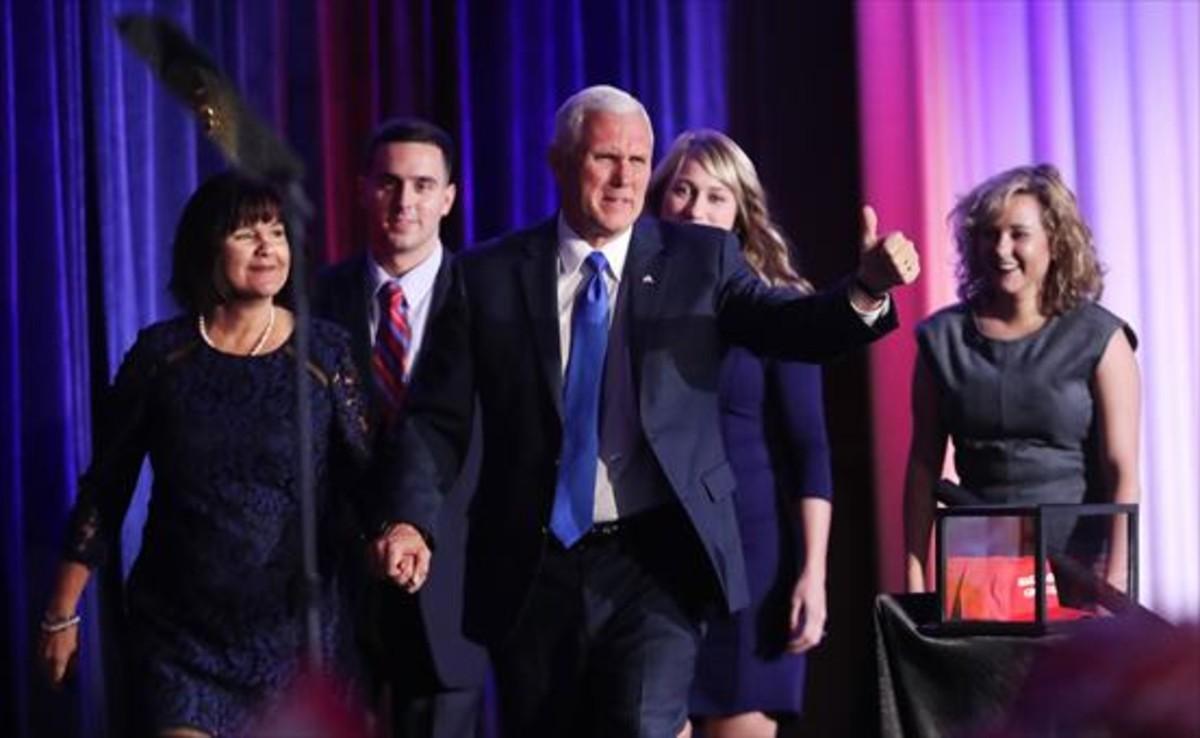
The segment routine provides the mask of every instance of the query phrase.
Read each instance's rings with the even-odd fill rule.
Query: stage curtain
[[[96,648],[79,664],[80,680],[67,694],[56,698],[30,681],[33,647],[48,579],[57,560],[63,519],[73,499],[75,478],[90,456],[90,329],[89,250],[94,222],[90,208],[95,170],[84,154],[89,124],[83,104],[86,70],[82,39],[86,32],[78,10],[49,3],[5,3],[0,11],[0,246],[0,275],[6,307],[0,320],[0,471],[0,539],[4,600],[0,618],[5,632],[0,650],[0,704],[10,736],[93,734],[105,724],[101,654]],[[90,597],[81,605],[86,639],[97,639],[96,598]]]
[[[291,143],[308,165],[306,188],[319,213],[309,232],[310,254],[318,265],[362,249],[354,192],[362,145],[376,121],[397,114],[425,115],[449,129],[460,142],[459,202],[447,228],[446,245],[455,249],[554,213],[553,187],[545,155],[554,110],[568,94],[586,84],[605,82],[621,86],[642,97],[653,117],[660,152],[682,128],[699,126],[725,127],[727,2],[509,0],[501,3],[425,0],[241,0],[110,0],[47,2],[4,0],[0,4],[0,193],[4,257],[0,269],[8,308],[0,324],[0,442],[3,609],[3,733],[17,737],[121,735],[120,719],[105,712],[120,687],[111,666],[113,634],[99,613],[119,611],[112,587],[91,587],[84,603],[81,670],[64,695],[52,695],[33,674],[32,646],[78,476],[91,458],[92,407],[142,326],[177,312],[166,291],[174,225],[185,199],[201,180],[224,165],[189,115],[118,36],[114,20],[123,12],[154,13],[170,19],[198,43],[234,82],[254,111]],[[135,559],[145,518],[148,470],[123,527],[121,565],[112,571],[116,585]]]

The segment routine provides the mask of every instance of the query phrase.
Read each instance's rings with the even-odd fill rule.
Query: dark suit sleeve
[[[745,346],[760,356],[812,362],[829,360],[872,341],[894,329],[898,324],[894,300],[887,313],[869,327],[851,305],[848,291],[852,280],[848,278],[831,289],[808,296],[799,296],[794,290],[766,287],[741,256],[737,238],[730,234],[722,244],[719,269],[722,276],[717,293],[717,307],[722,335],[732,343]]]
[[[474,368],[471,348],[469,311],[465,285],[457,259],[451,268],[450,283],[444,303],[430,319],[421,358],[411,381],[402,419],[393,426],[382,447],[376,484],[379,491],[376,518],[380,525],[392,522],[407,522],[420,529],[428,541],[432,542],[442,499],[458,477],[471,436],[475,398]]]

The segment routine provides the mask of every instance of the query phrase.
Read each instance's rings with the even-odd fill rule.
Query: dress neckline
[[[232,359],[249,361],[265,359],[275,356],[292,344],[295,334],[295,322],[283,341],[276,347],[268,351],[264,351],[254,354],[240,354],[223,351],[209,341],[201,334],[195,321],[192,321],[192,329],[202,347],[209,352],[215,355]]]
[[[1026,334],[1010,338],[1003,338],[990,336],[984,332],[980,326],[977,313],[967,304],[965,307],[967,327],[974,335],[983,340],[996,344],[1014,345],[1031,340],[1045,333],[1061,316],[1057,314],[1050,315],[1040,326]]]

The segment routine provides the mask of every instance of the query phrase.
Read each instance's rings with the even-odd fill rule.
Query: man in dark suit
[[[456,261],[450,295],[432,328],[398,441],[388,445],[381,485],[381,521],[389,523],[374,544],[378,564],[400,587],[420,588],[433,550],[441,550],[434,526],[446,481],[454,477],[477,411],[482,422],[484,455],[479,488],[469,512],[466,632],[488,644],[497,673],[504,727],[509,736],[674,736],[684,723],[695,655],[705,619],[718,605],[734,610],[746,604],[746,580],[732,498],[734,484],[718,428],[717,381],[723,349],[732,341],[778,357],[815,360],[864,344],[897,324],[885,292],[916,277],[916,250],[900,233],[869,240],[854,280],[828,293],[806,298],[765,287],[743,262],[735,237],[717,229],[640,219],[651,164],[652,130],[642,104],[620,90],[603,86],[577,92],[558,110],[550,156],[562,203],[557,218],[499,239]]]
[[[455,187],[451,179],[454,144],[447,133],[426,121],[396,118],[381,125],[370,140],[358,186],[368,232],[368,251],[326,269],[318,278],[314,312],[344,326],[352,334],[354,357],[364,379],[372,384],[372,415],[381,431],[403,412],[405,392],[413,370],[420,367],[427,325],[445,301],[450,281],[450,254],[445,251],[439,237],[440,224],[455,202]],[[467,525],[466,508],[477,477],[478,453],[469,458],[431,526],[438,543],[438,561],[421,593],[411,594],[381,582],[367,596],[363,623],[373,675],[381,682],[381,709],[390,713],[395,737],[466,738],[474,737],[486,664],[485,651],[462,634],[462,588]]]

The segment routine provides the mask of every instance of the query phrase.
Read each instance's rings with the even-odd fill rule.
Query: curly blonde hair
[[[806,293],[813,291],[812,285],[798,274],[791,260],[789,243],[779,227],[770,217],[766,196],[753,163],[743,150],[725,134],[711,129],[700,129],[685,132],[676,138],[667,154],[653,172],[647,194],[647,202],[651,213],[660,214],[667,190],[678,173],[688,161],[695,161],[709,174],[731,190],[735,198],[737,210],[733,231],[741,240],[743,254],[753,270],[769,285],[791,287]]]
[[[976,302],[987,294],[986,265],[978,247],[980,241],[998,220],[1012,197],[1023,194],[1033,196],[1041,206],[1041,221],[1049,242],[1050,264],[1042,286],[1039,309],[1045,315],[1063,314],[1083,301],[1098,300],[1103,290],[1103,269],[1097,257],[1091,231],[1081,215],[1076,198],[1053,165],[1041,164],[1013,168],[995,175],[977,186],[958,200],[949,217],[953,227],[959,260],[956,270],[959,298],[966,302]]]

